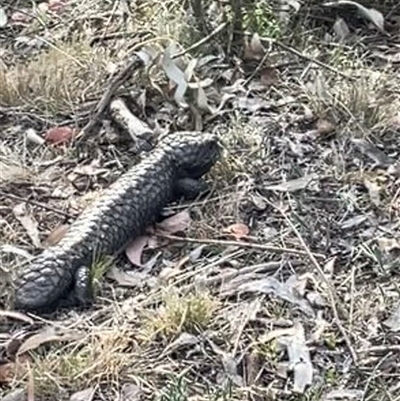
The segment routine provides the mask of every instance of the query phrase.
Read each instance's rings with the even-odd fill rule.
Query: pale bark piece
[[[135,116],[129,109],[125,103],[122,99],[114,99],[110,104],[110,109],[111,115],[115,122],[117,122],[121,127],[127,131],[135,143],[142,141],[149,141],[153,136],[153,132],[148,125]]]

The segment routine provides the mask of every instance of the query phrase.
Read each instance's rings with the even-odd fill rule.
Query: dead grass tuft
[[[400,89],[397,83],[396,78],[390,71],[375,71],[368,68],[357,67],[353,65],[353,69],[346,70],[355,72],[352,75],[358,78],[355,82],[343,79],[336,79],[332,80],[328,79],[323,72],[317,75],[314,82],[306,88],[306,93],[311,106],[316,115],[323,117],[328,116],[332,117],[343,126],[360,131],[367,130],[372,130],[385,124],[397,113],[397,109],[395,101],[399,94]]]
[[[127,327],[112,327],[107,329],[93,328],[88,336],[82,340],[64,347],[55,347],[44,356],[34,355],[30,365],[34,376],[36,391],[46,394],[50,394],[61,386],[68,386],[72,378],[74,378],[74,386],[83,387],[118,381],[120,377],[132,363],[131,356],[132,350],[135,346],[132,337],[132,331]]]
[[[171,287],[163,291],[161,304],[155,311],[146,310],[142,326],[142,335],[145,342],[149,342],[159,337],[169,339],[183,332],[196,333],[205,329],[209,324],[218,304],[217,300],[213,298],[208,293],[202,292],[187,294],[181,294],[178,289]]]
[[[57,42],[46,51],[41,52],[36,58],[25,63],[19,62],[15,65],[10,66],[0,65],[0,106],[22,107],[30,110],[52,115],[60,113],[68,113],[75,112],[78,104],[88,100],[96,93],[106,74],[105,66],[109,60],[108,52],[97,51],[86,42],[81,40],[74,40],[70,42]]]

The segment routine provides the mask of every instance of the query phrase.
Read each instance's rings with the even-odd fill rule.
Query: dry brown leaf
[[[142,257],[143,251],[149,240],[149,236],[145,235],[138,237],[128,244],[125,249],[125,253],[130,262],[134,265],[140,267],[142,267]]]
[[[15,206],[13,210],[14,215],[24,228],[32,241],[32,243],[35,247],[40,248],[41,246],[41,242],[39,237],[38,224],[33,217],[27,214],[25,203],[22,203]]]
[[[76,133],[74,129],[70,127],[66,126],[62,127],[58,127],[50,128],[46,133],[44,138],[47,143],[54,145],[61,145],[69,142],[72,140]]]
[[[160,232],[161,234],[165,233],[172,234],[185,231],[189,227],[191,222],[191,218],[188,210],[183,210],[183,211],[165,219],[161,222],[156,224],[156,228],[155,233]]]
[[[61,224],[56,227],[47,237],[44,241],[43,244],[46,246],[52,246],[56,244],[65,236],[69,229],[70,225],[68,224]]]
[[[39,347],[43,344],[50,342],[59,341],[72,341],[81,338],[83,334],[76,331],[61,331],[57,332],[55,328],[51,326],[48,326],[38,333],[30,337],[25,341],[20,346],[16,355],[19,356],[31,350],[33,350]]]
[[[250,233],[250,229],[249,228],[246,224],[240,223],[236,223],[229,226],[223,230],[223,232],[232,235],[235,239],[239,240],[245,237]]]

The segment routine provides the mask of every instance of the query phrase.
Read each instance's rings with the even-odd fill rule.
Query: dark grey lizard
[[[216,136],[206,133],[182,132],[170,135],[161,141],[157,147],[141,162],[129,170],[107,189],[103,195],[82,213],[72,225],[67,233],[59,243],[45,250],[27,265],[23,267],[17,275],[14,288],[14,309],[44,313],[53,310],[64,300],[73,300],[74,305],[86,305],[92,303],[92,296],[90,278],[90,266],[96,256],[111,255],[120,250],[131,240],[142,233],[147,227],[155,222],[163,208],[171,201],[183,195],[189,199],[196,195],[201,187],[199,178],[207,172],[219,158],[220,146]]]

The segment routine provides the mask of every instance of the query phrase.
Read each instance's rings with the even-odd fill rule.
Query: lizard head
[[[209,170],[219,158],[221,151],[221,146],[216,135],[208,133],[196,132],[189,132],[185,131],[169,135],[162,141],[166,144],[174,158],[177,167],[184,173],[181,175],[192,178],[199,178]]]

